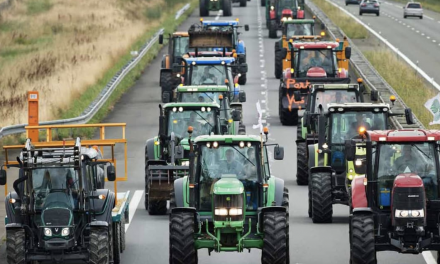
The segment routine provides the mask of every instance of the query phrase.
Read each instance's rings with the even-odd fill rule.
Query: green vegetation
[[[30,15],[34,15],[42,13],[47,11],[51,9],[53,5],[52,4],[50,0],[28,0],[26,4],[27,6],[27,13]]]

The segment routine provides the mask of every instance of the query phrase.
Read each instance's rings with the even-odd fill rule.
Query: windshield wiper
[[[243,154],[237,149],[235,148],[237,147],[233,146],[231,147],[233,148],[241,155],[250,163],[255,167],[255,164],[251,161]]]
[[[193,110],[193,112],[194,112],[200,117],[208,124],[212,127],[210,128],[213,128],[213,124],[212,126],[209,121],[208,121],[201,115],[196,111]]]
[[[207,93],[208,92],[204,92],[205,95],[210,99],[212,100],[210,101],[214,101],[214,99],[210,97]]]

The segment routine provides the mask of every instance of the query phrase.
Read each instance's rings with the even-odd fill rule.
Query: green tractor
[[[200,15],[201,17],[205,16],[209,16],[209,12],[212,11],[217,11],[222,10],[223,12],[223,16],[232,16],[232,4],[233,0],[200,0],[199,3],[199,9]],[[246,6],[246,1],[248,0],[240,0],[240,6]]]
[[[174,182],[176,208],[171,209],[170,222],[170,250],[170,263],[180,263],[193,264],[198,263],[198,250],[205,248],[210,252],[241,252],[254,248],[262,250],[261,263],[289,263],[289,256],[288,191],[284,184],[284,180],[271,176],[267,146],[275,145],[274,152],[275,161],[283,159],[284,151],[282,147],[274,144],[267,144],[267,129],[265,142],[262,136],[198,136],[190,146],[190,174]]]
[[[231,119],[226,122],[221,122],[220,117],[221,116],[220,105],[214,102],[206,103],[170,103],[160,106],[159,129],[159,135],[146,141],[145,152],[145,208],[151,215],[165,214],[169,208],[170,196],[173,190],[173,181],[184,176],[188,173],[189,142],[186,132],[188,126],[192,126],[195,135],[216,134],[235,134],[235,122],[240,120],[240,111],[235,111],[231,113]]]
[[[362,83],[362,79],[358,79],[358,84],[313,84],[307,100],[305,112],[311,117],[307,127],[304,126],[304,119],[301,119],[301,123],[297,126],[297,138],[296,142],[297,150],[297,172],[296,176],[298,185],[308,185],[309,176],[308,169],[307,146],[317,143],[317,137],[318,131],[310,129],[310,127],[316,128],[318,118],[319,108],[321,105],[326,113],[329,102],[330,103],[345,103],[364,102],[365,87]],[[378,95],[377,91],[372,91],[370,100],[374,102],[378,100]],[[312,122],[314,126],[310,126]]]
[[[385,130],[389,128],[389,117],[404,114],[400,113],[391,113],[389,104],[382,103],[349,103],[339,104],[333,103],[327,105],[327,110],[320,104],[317,112],[313,115],[317,115],[317,123],[311,122],[312,114],[304,113],[304,126],[308,128],[308,134],[312,131],[318,131],[317,135],[318,139],[316,143],[308,145],[308,151],[307,155],[309,168],[309,208],[308,213],[314,223],[328,223],[332,222],[333,204],[339,204],[350,205],[350,200],[351,196],[350,191],[351,182],[355,175],[360,175],[364,174],[364,167],[360,166],[354,169],[353,164],[348,163],[345,154],[345,146],[346,140],[350,141],[359,135],[359,130]],[[410,109],[405,109],[405,114],[408,124],[412,124],[412,114]]]

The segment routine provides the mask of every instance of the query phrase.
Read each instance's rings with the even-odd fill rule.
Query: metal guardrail
[[[364,82],[370,89],[379,91],[379,97],[382,103],[389,103],[389,95],[396,95],[396,100],[392,109],[393,112],[403,112],[405,108],[409,108],[401,99],[396,92],[382,77],[370,63],[352,41],[348,38],[347,38],[352,49],[350,64],[355,70],[358,75],[364,80]],[[335,25],[315,4],[307,0],[306,5],[310,12],[317,16],[316,18],[326,25],[326,29],[333,39],[337,38],[342,39],[345,35],[342,30]],[[425,128],[413,113],[415,124],[411,125],[406,124],[405,117],[391,117],[391,121],[394,127],[398,129],[411,128]]]
[[[163,34],[164,30],[162,27],[143,45],[137,53],[138,55],[125,64],[122,68],[107,84],[98,96],[80,116],[72,118],[59,120],[40,122],[39,125],[51,125],[84,124],[91,120],[93,117],[101,108],[106,102],[118,85],[123,79],[139,62],[147,53],[152,46],[156,43],[160,34]],[[15,125],[4,127],[0,129],[0,139],[5,136],[14,134],[23,133],[25,132],[25,128],[28,124],[18,124],[20,125]],[[177,20],[185,11],[189,9],[190,5],[189,3],[176,12],[175,20]]]

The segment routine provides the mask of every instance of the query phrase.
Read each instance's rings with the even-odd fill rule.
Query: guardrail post
[[[29,91],[28,94],[28,125],[31,126],[38,126],[39,124],[39,93],[36,91]],[[30,129],[27,134],[27,135],[31,140],[33,142],[38,142],[39,140],[39,133],[38,129]]]

